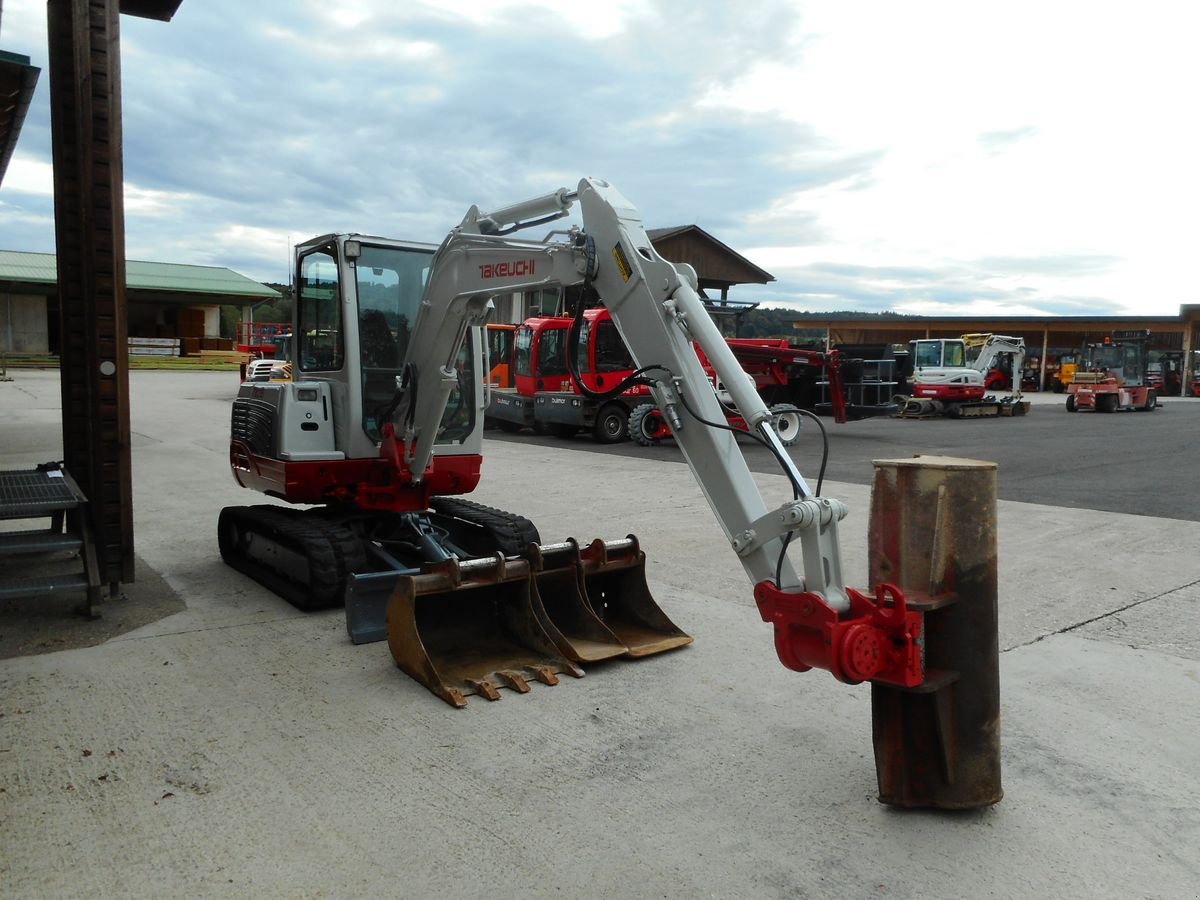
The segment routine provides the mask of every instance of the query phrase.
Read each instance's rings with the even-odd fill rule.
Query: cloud
[[[344,229],[438,242],[473,203],[488,208],[575,184],[580,175],[604,176],[639,206],[649,227],[698,224],[780,279],[767,287],[737,289],[801,307],[874,310],[921,304],[989,304],[996,309],[1175,310],[1190,297],[1191,211],[1200,199],[1194,163],[1200,140],[1185,86],[1200,81],[1200,67],[1187,44],[1189,13],[1158,5],[1135,19],[1093,9],[1083,21],[1059,8],[1017,0],[1000,11],[964,4],[843,6],[794,0],[761,0],[752,7],[691,0],[626,0],[593,7],[567,7],[554,0],[300,2],[188,1],[169,24],[121,17],[128,249],[142,258],[233,265],[252,277],[279,281],[281,247],[315,234]],[[48,76],[44,73],[0,197],[0,247],[50,250]],[[45,8],[41,0],[11,0],[5,7],[3,47],[30,54],[45,69]]]

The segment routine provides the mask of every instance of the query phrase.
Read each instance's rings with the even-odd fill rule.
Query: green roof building
[[[126,266],[127,331],[131,338],[186,339],[219,338],[219,306],[229,304],[245,306],[279,298],[277,291],[224,267],[190,265],[128,260]],[[16,354],[55,354],[59,352],[57,278],[57,266],[55,254],[0,250],[0,348]]]

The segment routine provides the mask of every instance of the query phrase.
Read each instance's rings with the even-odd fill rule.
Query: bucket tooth
[[[554,685],[558,684],[558,679],[555,673],[549,667],[537,665],[529,667],[531,672],[538,681],[548,685]]]
[[[561,544],[545,546],[531,545],[528,552],[530,563],[533,568],[533,604],[541,625],[563,655],[577,663],[589,663],[625,655],[630,649],[595,613],[588,601],[583,584],[581,555],[578,542],[570,539]]]
[[[497,701],[501,699],[499,691],[495,684],[485,679],[477,680],[469,680],[468,678],[467,682],[475,694],[482,697],[490,701]]]
[[[527,693],[531,690],[528,683],[519,672],[509,670],[497,671],[496,675],[504,682],[506,686],[521,693]]]
[[[597,539],[580,553],[584,593],[594,613],[628,647],[627,656],[639,657],[661,652],[690,644],[694,639],[675,625],[652,597],[645,579],[645,557],[635,536],[629,535],[625,540],[609,542]]]
[[[466,694],[475,694],[498,700],[498,685],[528,691],[527,675],[548,684],[557,683],[553,673],[566,673],[579,678],[584,672],[563,656],[541,626],[533,606],[533,573],[527,560],[493,557],[463,561],[451,560],[421,574],[399,577],[387,608],[388,644],[397,666],[451,705],[464,706]],[[538,673],[543,670],[551,675],[549,680]]]

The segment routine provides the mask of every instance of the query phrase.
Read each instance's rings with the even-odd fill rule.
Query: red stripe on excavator
[[[479,454],[450,455],[437,456],[421,483],[400,482],[394,469],[388,461],[381,458],[287,462],[256,455],[243,442],[233,441],[230,451],[232,473],[240,485],[290,502],[303,504],[352,503],[361,509],[396,511],[427,509],[432,496],[463,494],[471,492],[479,483],[482,459]]]

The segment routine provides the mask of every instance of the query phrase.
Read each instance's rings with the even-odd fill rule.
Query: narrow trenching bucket
[[[569,538],[565,543],[550,545],[530,545],[529,557],[534,573],[534,609],[545,631],[564,655],[578,663],[588,663],[625,655],[630,651],[627,645],[596,615],[588,601],[583,586],[581,552],[577,542]]]
[[[454,707],[466,706],[466,694],[476,694],[490,700],[500,700],[499,687],[528,692],[530,680],[556,685],[559,672],[581,677],[584,672],[563,656],[539,623],[534,607],[532,570],[528,560],[493,557],[442,563],[427,573],[399,577],[387,607],[388,645],[398,667]]]
[[[625,540],[606,542],[598,538],[580,552],[580,560],[584,594],[596,616],[625,644],[629,657],[642,657],[690,644],[694,639],[675,625],[652,597],[645,579],[645,557],[635,536],[630,535]]]

